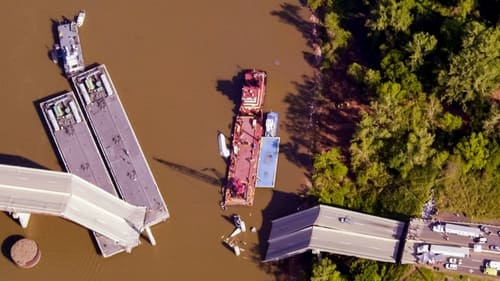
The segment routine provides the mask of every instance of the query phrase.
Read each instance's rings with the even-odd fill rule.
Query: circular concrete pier
[[[31,268],[35,266],[39,262],[41,257],[41,253],[36,242],[30,239],[23,238],[14,243],[10,251],[11,258],[15,264],[22,268]]]

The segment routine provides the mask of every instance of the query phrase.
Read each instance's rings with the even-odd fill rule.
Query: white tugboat
[[[85,12],[82,10],[76,18],[76,21],[64,21],[58,24],[57,29],[59,42],[55,44],[51,54],[52,60],[56,63],[61,59],[65,74],[68,78],[84,70],[84,64],[80,41],[78,31],[78,27],[83,24],[85,17]]]

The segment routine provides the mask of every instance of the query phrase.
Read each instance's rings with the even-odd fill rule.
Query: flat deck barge
[[[143,206],[147,209],[145,221],[145,226],[149,227],[165,220],[169,217],[169,212],[133,130],[105,65],[99,65],[72,77],[73,85],[81,102],[83,110],[89,121],[99,147],[103,154],[115,184],[122,199],[136,206]]]
[[[237,205],[253,205],[255,190],[257,163],[259,156],[260,146],[260,142],[263,132],[262,124],[257,117],[249,116],[238,116],[236,119],[232,143],[232,148],[230,159],[230,163],[224,197],[224,202],[226,206]]]
[[[257,164],[259,157],[261,143],[261,139],[263,135],[263,115],[262,110],[264,102],[267,72],[253,69],[244,73],[244,81],[242,89],[242,97],[238,115],[237,115],[233,129],[232,140],[232,150],[230,156],[230,162],[228,170],[227,181],[224,192],[222,206],[243,205],[249,206],[253,205],[257,175]]]
[[[58,151],[59,156],[65,167],[66,171],[76,175],[99,187],[111,194],[118,197],[118,194],[109,174],[93,137],[90,129],[82,113],[76,97],[73,92],[67,92],[40,102],[39,105],[47,126]],[[94,232],[95,239],[103,256],[108,257],[126,250],[112,240],[98,233]]]
[[[278,112],[268,112],[266,116],[264,137],[262,137],[258,163],[256,188],[274,188],[279,154],[280,137],[277,137]]]
[[[259,156],[256,187],[261,188],[274,188],[275,184],[276,175],[279,152],[280,137],[262,137],[261,142],[261,150]]]

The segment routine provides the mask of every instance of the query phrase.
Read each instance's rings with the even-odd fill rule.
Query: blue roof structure
[[[279,152],[280,137],[262,137],[261,142],[261,149],[259,157],[256,183],[256,187],[261,188],[274,188],[276,175]]]

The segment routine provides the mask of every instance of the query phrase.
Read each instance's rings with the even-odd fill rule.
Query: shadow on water
[[[294,213],[306,207],[307,203],[306,199],[295,193],[289,193],[277,190],[273,190],[273,195],[267,207],[263,209],[262,213],[263,221],[261,226],[258,231],[259,242],[258,245],[250,249],[254,262],[260,266],[265,272],[272,274],[277,278],[274,280],[294,280],[295,274],[294,270],[300,270],[304,267],[297,267],[294,269],[286,265],[296,261],[292,258],[277,262],[271,262],[261,263],[265,258],[268,245],[268,241],[271,230],[271,226],[272,220],[280,218]]]
[[[290,3],[284,3],[280,4],[280,10],[271,11],[271,15],[277,17],[280,21],[295,27],[307,41],[309,43],[313,42],[314,39],[311,32],[312,24],[306,19],[300,15],[300,11],[304,9],[305,4],[300,2],[306,2],[304,1],[299,1],[298,6]]]
[[[244,80],[244,74],[247,70],[242,69],[234,76],[233,76],[231,80],[217,80],[216,90],[220,92],[230,100],[234,105],[233,110],[232,110],[234,114],[237,114],[239,110],[239,106],[241,102],[241,98],[242,88]]]
[[[19,166],[29,168],[41,169],[48,170],[48,168],[41,165],[31,160],[21,156],[6,154],[0,154],[0,164],[16,166]]]
[[[280,152],[286,156],[288,160],[300,167],[308,169],[312,166],[312,155],[315,151],[314,115],[313,114],[316,106],[315,95],[316,83],[313,77],[303,76],[303,82],[294,82],[296,93],[288,93],[284,100],[288,106],[285,120],[283,125],[289,134],[289,141],[285,142],[280,145]]]
[[[364,65],[371,65],[374,59],[370,50],[370,45],[366,39],[366,29],[364,25],[365,19],[356,17],[353,21],[345,23],[344,27],[353,34],[349,47],[344,51],[339,53],[338,62],[329,69],[322,71],[321,75],[317,67],[322,59],[313,53],[306,52],[302,53],[305,61],[315,68],[315,74],[311,77],[304,76],[301,82],[295,82],[296,93],[288,93],[284,101],[289,105],[287,115],[289,122],[285,125],[291,136],[291,142],[283,145],[283,150],[290,161],[305,167],[312,162],[303,155],[303,148],[312,155],[335,146],[340,148],[347,160],[350,145],[357,123],[360,119],[360,113],[368,102],[366,91],[347,76],[347,69],[352,62],[360,62]],[[295,27],[307,41],[308,45],[319,47],[321,43],[321,38],[326,32],[320,25],[313,23],[313,17],[307,19],[300,15],[304,5],[302,1],[295,5],[284,3],[280,5],[280,9],[270,13],[281,21]],[[306,137],[302,132],[309,132]]]
[[[225,177],[214,177],[188,167],[161,159],[153,157],[153,159],[166,166],[181,173],[202,181],[209,184],[216,186],[220,188],[224,185]],[[201,171],[207,171],[207,170],[211,171],[215,174],[221,176],[219,175],[223,175],[214,168],[205,168]]]
[[[308,46],[315,46],[319,47],[321,42],[318,36],[318,31],[321,27],[317,24],[312,22],[311,19],[307,19],[302,16],[301,13],[307,5],[306,1],[299,1],[299,5],[296,5],[288,3],[282,3],[280,6],[280,10],[271,11],[271,15],[276,17],[282,22],[292,26],[296,28],[296,29],[302,36],[305,39]],[[304,60],[310,65],[314,67],[318,66],[321,60],[318,56],[311,52],[304,51],[303,56]]]
[[[3,241],[2,246],[2,252],[4,256],[12,262],[13,262],[10,254],[10,250],[15,243],[20,240],[26,237],[23,236],[18,234],[16,234],[8,237]]]

